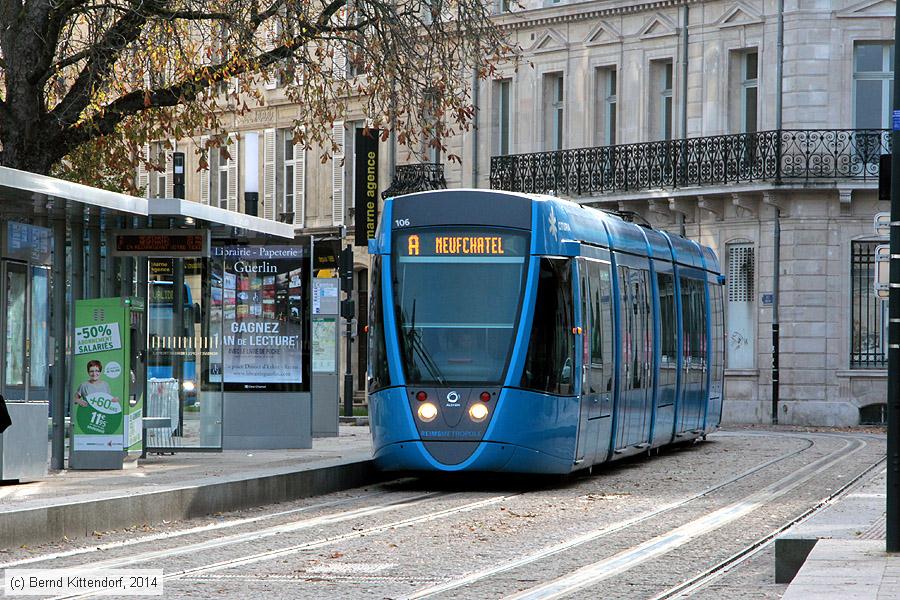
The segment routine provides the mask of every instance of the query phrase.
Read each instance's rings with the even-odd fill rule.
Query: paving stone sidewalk
[[[93,531],[197,516],[211,512],[233,510],[316,495],[369,483],[379,477],[372,463],[371,437],[367,426],[341,426],[339,437],[314,439],[312,450],[230,450],[212,453],[185,452],[172,455],[150,455],[135,468],[118,471],[58,471],[32,482],[0,486],[0,548],[89,534]]]
[[[819,539],[784,594],[783,600],[894,600],[900,598],[900,553],[886,553],[885,548],[885,523],[886,483],[885,474],[882,472],[861,487],[826,509],[819,515],[803,526],[806,531],[814,532]]]

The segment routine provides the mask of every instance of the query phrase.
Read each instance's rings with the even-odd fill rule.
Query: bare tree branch
[[[77,121],[80,114],[90,102],[89,88],[98,80],[108,76],[121,50],[138,38],[147,17],[136,10],[125,14],[106,34],[98,43],[98,49],[102,48],[102,52],[94,51],[70,88],[68,94],[49,115],[66,127]]]
[[[227,117],[265,102],[268,93],[261,83],[278,79],[281,94],[296,106],[295,134],[299,143],[330,148],[333,121],[362,116],[381,128],[390,127],[412,151],[442,146],[446,138],[466,128],[476,114],[469,95],[473,71],[480,77],[491,76],[497,62],[516,53],[505,35],[492,21],[491,6],[484,0],[30,0],[22,6],[17,0],[0,0],[0,39],[0,140],[0,163],[46,172],[62,158],[77,177],[91,179],[98,163],[127,187],[142,145],[151,141],[220,132]],[[18,60],[1,62],[12,55]]]

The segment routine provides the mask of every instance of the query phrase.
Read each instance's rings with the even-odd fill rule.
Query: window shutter
[[[275,195],[276,179],[275,162],[276,129],[266,129],[264,132],[264,163],[263,186],[263,217],[271,220],[275,220]]]
[[[348,50],[347,43],[342,40],[338,39],[334,41],[334,50],[332,58],[332,66],[333,74],[336,79],[345,79],[347,76],[347,60]],[[348,23],[348,12],[346,7],[339,11],[334,18],[338,26],[342,26]]]
[[[337,226],[344,225],[345,204],[344,197],[344,164],[345,130],[343,121],[334,122],[333,131],[333,137],[336,144],[337,148],[333,157],[332,218],[332,225]]]
[[[210,171],[211,165],[209,164],[210,158],[210,151],[205,147],[208,140],[208,136],[201,136],[200,141],[200,145],[205,156],[207,164],[207,168],[201,169],[199,174],[200,186],[200,200],[202,204],[209,205],[210,201]]]
[[[235,133],[229,135],[229,142],[228,151],[230,155],[227,162],[228,176],[227,205],[227,209],[233,211],[238,211],[238,170],[239,144],[238,135]]]
[[[266,27],[262,34],[264,38],[262,45],[262,49],[266,52],[274,50],[276,45],[274,40],[279,37],[280,29],[277,22],[274,26]],[[280,66],[276,64],[270,67],[273,71],[264,83],[264,88],[268,90],[273,90],[277,88],[278,78],[275,72]]]
[[[753,245],[729,245],[728,286],[728,300],[732,302],[752,302],[754,297],[754,281],[755,259]]]
[[[304,226],[305,221],[305,150],[302,144],[294,144],[294,157],[295,161],[294,172],[294,225]]]
[[[145,197],[149,198],[151,194],[149,173],[146,166],[145,161],[148,161],[150,156],[150,144],[145,144],[142,148],[142,154],[141,159],[138,164],[137,187],[142,190]]]
[[[174,198],[174,186],[173,177],[174,173],[173,160],[173,155],[177,148],[177,142],[174,140],[170,140],[171,148],[166,150],[165,161],[165,171],[166,177],[164,194],[166,198]]]
[[[347,75],[347,48],[345,42],[338,42],[336,45],[333,62],[334,72],[335,79],[346,79]]]

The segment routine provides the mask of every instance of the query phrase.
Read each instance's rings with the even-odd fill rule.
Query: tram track
[[[605,580],[626,572],[652,559],[657,558],[724,526],[738,521],[754,511],[796,489],[810,480],[832,468],[866,446],[866,441],[851,438],[843,448],[821,458],[745,497],[632,547],[611,556],[589,564],[546,583],[540,584],[524,591],[507,596],[507,600],[547,600],[564,597],[576,592],[585,590]]]
[[[472,511],[506,501],[521,494],[517,493],[488,498],[445,509],[346,533],[322,538],[282,548],[255,553],[169,573],[164,575],[164,580],[169,581],[194,576],[200,576],[220,571],[293,555],[309,550],[325,547],[343,541],[360,538],[404,527],[412,526],[468,511]],[[112,564],[106,563],[92,564],[92,568],[114,568],[152,560],[145,555],[120,560]],[[57,596],[53,600],[93,597],[96,593]],[[453,494],[433,493],[421,496],[449,496]]]
[[[288,517],[370,498],[386,495],[389,491],[378,491],[325,502],[316,503],[311,505],[257,516],[210,524],[154,534],[107,543],[68,550],[0,563],[0,569],[21,567],[26,565],[72,557],[84,554],[117,550],[136,545],[172,540],[187,536],[252,525],[266,521]],[[0,579],[0,590],[4,589],[4,582]]]
[[[270,520],[288,517],[356,501],[384,496],[389,491],[379,491],[343,499],[315,504],[304,507],[221,523],[216,523],[180,530],[54,553],[1,563],[0,568],[13,568],[94,553],[112,551],[136,545],[172,540],[188,536],[215,532],[221,530],[258,524]],[[381,513],[384,509],[409,507],[408,500],[399,500],[383,504],[306,519],[298,522],[259,529],[246,533],[236,534],[186,545],[178,549],[163,551],[158,550],[136,554],[126,561],[115,559],[90,563],[98,567],[109,568],[153,560],[161,556],[175,556],[223,546],[237,544],[318,526],[338,523],[348,520]],[[806,446],[781,455],[758,465],[730,479],[724,481],[700,493],[638,518],[629,520],[626,526],[636,523],[667,510],[671,510],[697,498],[702,497],[775,464],[802,453],[813,446],[813,440],[805,439]],[[441,493],[429,493],[413,497],[415,502],[425,498],[439,497]],[[0,580],[0,590],[4,586]]]
[[[401,528],[413,527],[467,512],[478,511],[524,494],[512,493],[484,498],[457,506],[436,509],[434,505],[456,496],[462,492],[432,491],[397,500],[314,517],[300,521],[188,544],[172,550],[152,550],[125,557],[89,562],[91,569],[126,567],[180,555],[208,556],[210,550],[234,546],[240,550],[240,545],[315,528],[323,528],[354,520],[363,520],[400,511],[419,513],[366,527],[354,527],[352,531],[325,532],[314,539],[296,541],[288,546],[244,553],[205,564],[166,571],[165,581],[227,581],[235,578],[227,570],[284,558]],[[404,597],[409,599],[431,597],[478,582],[487,581],[499,574],[540,561],[614,534],[627,531],[642,523],[688,505],[813,449],[824,436],[787,434],[804,445],[769,459],[696,493],[634,516],[586,533],[565,542],[543,548],[522,557],[448,581],[432,576],[429,586]],[[202,535],[225,526],[257,525],[270,519],[365,499],[379,498],[390,491],[372,493],[227,523],[207,525],[176,532],[169,536],[159,534],[128,541],[129,546],[174,536]],[[831,451],[779,481],[806,476],[803,481],[815,476],[817,468],[826,469],[867,445],[857,437],[842,436],[843,447]],[[95,551],[89,548],[5,563],[5,567],[44,562]],[[425,584],[429,579],[408,579],[410,586]],[[113,551],[126,544],[112,543],[102,549]],[[571,592],[566,591],[557,595],[521,597],[557,597]],[[85,594],[59,597],[79,598],[92,596]],[[790,466],[786,463],[776,471],[782,472]],[[635,561],[634,566],[654,556]],[[298,575],[284,580],[304,579]],[[348,584],[355,578],[345,577]],[[375,581],[389,580],[376,577]]]
[[[392,511],[403,510],[418,506],[429,500],[450,495],[442,492],[430,492],[382,504],[319,516],[290,523],[277,525],[260,530],[239,533],[188,544],[173,549],[169,548],[148,551],[135,554],[122,558],[116,558],[90,562],[91,568],[119,568],[163,558],[170,558],[183,555],[192,555],[229,546],[258,541],[269,538],[315,528],[333,525],[353,520],[372,517]]]
[[[675,598],[689,597],[691,593],[704,587],[713,581],[725,575],[739,565],[769,547],[781,533],[808,520],[849,493],[862,479],[885,462],[885,457],[862,471],[827,497],[797,517],[777,528],[753,543],[746,546],[719,563],[701,573],[678,584],[655,596],[650,600],[669,600]]]
[[[408,596],[404,596],[402,600],[413,600],[432,597],[487,579],[508,571],[529,565],[586,544],[614,534],[678,509],[760,472],[774,465],[806,452],[814,446],[814,440],[809,438],[799,438],[806,442],[805,446],[769,460],[709,487],[702,491],[632,517],[583,534],[571,540],[550,546],[514,560],[468,574],[462,578],[445,582],[425,589],[419,590]]]

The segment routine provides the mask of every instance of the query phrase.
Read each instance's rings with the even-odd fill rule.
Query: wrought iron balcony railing
[[[539,193],[554,192],[573,196],[658,189],[669,189],[769,181],[774,183],[833,179],[878,180],[879,155],[891,152],[891,131],[878,129],[853,130],[778,130],[739,134],[491,157],[490,179],[491,189]]]
[[[416,192],[447,188],[446,183],[443,164],[439,163],[417,163],[419,164],[400,165],[396,167],[393,179],[390,186],[382,193],[382,199]]]

